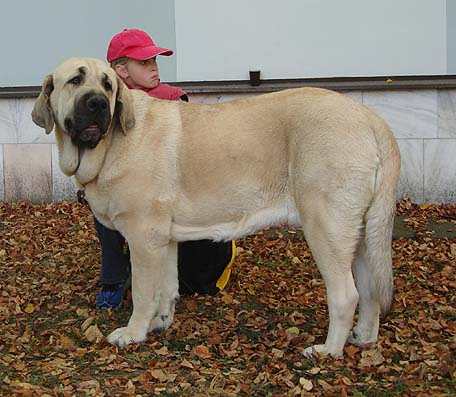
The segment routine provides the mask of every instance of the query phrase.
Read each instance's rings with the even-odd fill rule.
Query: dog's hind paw
[[[318,345],[311,346],[303,350],[302,353],[305,357],[319,356],[323,356],[330,355],[334,358],[336,359],[344,357],[343,356],[343,351],[341,352],[337,351],[328,351],[326,345],[322,344]]]
[[[112,344],[121,347],[127,346],[127,345],[144,341],[146,338],[146,333],[135,332],[127,327],[120,327],[115,330],[107,337],[107,341]]]

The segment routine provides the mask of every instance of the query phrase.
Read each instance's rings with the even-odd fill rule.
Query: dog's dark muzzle
[[[100,140],[108,131],[111,120],[111,115],[108,98],[104,95],[96,93],[87,93],[80,98],[75,105],[73,118],[69,117],[65,119],[65,129],[69,134],[76,145],[84,147],[92,148],[96,147]]]

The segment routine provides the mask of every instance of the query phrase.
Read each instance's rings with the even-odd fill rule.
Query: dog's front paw
[[[127,346],[127,345],[144,341],[146,338],[146,333],[137,332],[128,327],[120,327],[115,330],[107,337],[107,341],[112,344],[121,347]]]
[[[315,345],[307,348],[302,351],[302,354],[306,357],[311,357],[315,355],[322,356],[330,355],[334,358],[338,359],[343,357],[343,351],[329,351],[326,346],[327,345],[321,344],[317,345]]]

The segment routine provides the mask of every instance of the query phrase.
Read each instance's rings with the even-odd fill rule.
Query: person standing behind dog
[[[157,46],[152,39],[146,32],[136,29],[125,29],[113,37],[110,42],[107,53],[107,59],[116,73],[130,89],[141,89],[150,96],[160,99],[188,101],[188,96],[182,89],[160,82],[159,71],[156,59],[158,55],[169,56],[173,54],[172,50]],[[207,240],[178,243],[178,259],[179,293],[195,293],[214,294],[225,287],[229,279],[236,249],[234,241],[217,243]],[[125,248],[125,239],[119,232],[105,227],[94,217],[94,222],[101,246],[102,256],[102,263],[100,275],[102,286],[97,296],[96,305],[99,309],[117,308],[121,303],[127,281],[130,275],[130,260],[129,255]]]

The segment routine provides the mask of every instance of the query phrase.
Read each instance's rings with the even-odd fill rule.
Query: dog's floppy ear
[[[133,102],[128,88],[119,77],[117,77],[118,85],[118,89],[116,99],[116,113],[118,117],[121,128],[124,134],[130,129],[134,127],[135,123],[135,117],[133,109]]]
[[[34,123],[43,128],[44,128],[47,134],[51,133],[53,129],[54,125],[54,117],[51,109],[50,102],[50,94],[54,88],[52,75],[48,75],[44,81],[42,87],[40,94],[35,102],[34,107],[32,111],[32,119]]]

